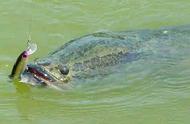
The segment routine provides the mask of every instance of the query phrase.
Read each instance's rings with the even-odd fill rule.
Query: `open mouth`
[[[54,82],[55,80],[51,77],[53,76],[51,76],[47,73],[48,72],[44,70],[41,66],[34,64],[31,64],[27,65],[27,66],[24,72],[23,71],[23,76],[22,76],[25,80],[22,82],[29,82],[33,85],[46,85],[50,82]],[[27,77],[27,81],[26,79]]]

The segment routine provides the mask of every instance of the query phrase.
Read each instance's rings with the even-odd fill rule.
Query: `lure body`
[[[17,59],[14,65],[10,76],[14,79],[17,80],[15,79],[19,79],[22,77],[20,77],[22,72],[23,72],[25,68],[29,58],[29,56],[28,56],[26,51],[25,51],[21,53]]]
[[[21,76],[24,71],[27,67],[28,59],[29,61],[29,56],[34,53],[37,49],[37,45],[32,43],[28,42],[28,46],[27,49],[22,52],[17,59],[13,67],[10,77],[15,80],[20,80],[21,78]]]

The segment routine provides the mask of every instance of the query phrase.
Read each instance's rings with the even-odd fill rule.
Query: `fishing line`
[[[28,34],[28,42],[31,42],[32,38],[31,40],[32,27],[32,16],[31,19],[29,21]]]
[[[30,18],[28,22],[29,23],[28,26],[28,34],[27,35],[28,39],[27,46],[32,40],[31,36],[32,30],[32,26],[33,18],[32,13],[31,14],[30,14],[30,11],[31,13],[33,9],[32,3],[30,3],[30,7],[28,7],[32,10],[29,10],[28,14],[29,12],[28,16],[29,14],[30,16]],[[31,2],[33,2],[32,0]]]

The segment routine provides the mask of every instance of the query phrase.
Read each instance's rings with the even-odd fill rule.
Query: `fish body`
[[[172,51],[176,47],[172,45],[176,42],[190,42],[190,26],[180,26],[176,27],[163,28],[155,30],[152,29],[148,30],[126,31],[120,32],[100,32],[84,36],[77,39],[72,40],[68,42],[56,50],[45,57],[28,64],[26,68],[21,75],[22,81],[29,83],[33,85],[39,85],[43,84],[57,88],[62,88],[66,87],[73,81],[77,82],[77,80],[83,79],[83,80],[91,78],[98,76],[103,76],[115,71],[113,67],[130,62],[137,61],[140,59],[144,59],[148,56],[172,56]]]

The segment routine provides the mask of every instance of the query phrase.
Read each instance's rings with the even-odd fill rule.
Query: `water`
[[[18,83],[13,84],[8,79],[13,63],[20,52],[25,48],[29,32],[31,32],[32,38],[38,45],[39,49],[31,59],[41,57],[52,51],[61,45],[74,38],[90,33],[100,31],[119,31],[132,29],[157,28],[164,26],[189,24],[190,17],[189,0],[167,0],[163,1],[157,0],[119,0],[104,0],[90,1],[78,0],[45,0],[11,0],[7,1],[1,1],[0,8],[1,13],[0,18],[0,73],[0,121],[2,124],[17,123],[21,124],[28,123],[49,123],[64,124],[62,123],[77,124],[81,123],[104,124],[112,123],[127,124],[180,124],[188,124],[190,121],[189,117],[190,111],[190,83],[189,79],[190,69],[190,62],[188,42],[182,50],[181,61],[177,61],[169,59],[159,61],[156,57],[149,61],[141,60],[125,65],[126,74],[116,74],[108,77],[100,81],[93,80],[89,83],[82,84],[74,89],[68,91],[62,92],[50,89],[38,88],[34,88]],[[123,78],[116,78],[121,75]]]

